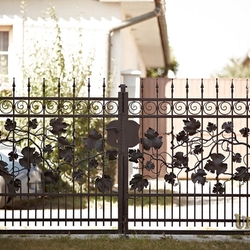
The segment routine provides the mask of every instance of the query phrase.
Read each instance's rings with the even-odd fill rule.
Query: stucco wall
[[[77,45],[76,38],[77,30],[81,29],[84,46],[83,56],[87,58],[91,55],[93,59],[92,71],[93,73],[91,77],[96,86],[101,86],[102,79],[107,77],[108,49],[108,32],[111,27],[124,19],[120,3],[105,3],[97,1],[87,0],[82,1],[78,0],[73,0],[69,1],[63,0],[54,0],[53,3],[55,7],[56,13],[59,18],[59,25],[61,29],[64,47],[66,55],[77,51]],[[42,19],[45,12],[50,5],[50,1],[32,0],[26,0],[25,15],[27,19],[23,21],[20,4],[21,1],[17,0],[8,1],[0,0],[0,25],[9,25],[13,27],[10,48],[10,55],[9,72],[10,78],[16,77],[16,83],[21,82],[22,75],[21,64],[22,58],[26,56],[25,62],[29,62],[27,56],[29,52],[26,45],[30,40],[30,35],[34,35],[38,41],[46,38],[49,42],[49,37],[54,24],[48,21],[46,22]],[[140,53],[137,47],[129,28],[114,33],[112,37],[111,53],[113,80],[112,86],[117,87],[122,82],[121,71],[131,68],[142,70],[142,76],[145,76],[145,66]],[[116,87],[112,92],[116,93]]]

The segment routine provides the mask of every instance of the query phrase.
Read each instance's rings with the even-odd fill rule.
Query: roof
[[[170,64],[169,47],[167,29],[167,25],[165,15],[165,0],[139,0],[135,1],[129,0],[98,0],[101,2],[120,2],[123,11],[125,16],[125,21],[135,18],[146,13],[152,12],[156,7],[156,3],[161,3],[162,9],[161,13],[157,18],[157,16],[132,25],[131,30],[134,36],[137,45],[141,53],[147,67],[164,67]]]

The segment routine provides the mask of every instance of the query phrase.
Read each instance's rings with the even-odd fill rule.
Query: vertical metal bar
[[[174,153],[174,147],[172,147],[173,146],[174,136],[174,121],[173,117],[175,104],[173,103],[174,93],[174,81],[172,78],[171,85],[171,119],[171,141],[172,145],[171,146],[171,152],[173,157]],[[174,224],[173,220],[174,214],[174,198],[173,193],[174,195],[174,188],[172,184],[171,187],[171,225],[173,228]],[[179,210],[180,212],[180,201],[181,199],[179,195],[179,197]],[[180,227],[180,214],[179,212],[179,225]],[[180,181],[179,183],[179,190],[180,188]],[[173,163],[173,159],[172,162],[170,163]],[[174,172],[173,169],[172,171]],[[179,194],[180,196],[180,191]]]
[[[159,167],[159,163],[160,162],[156,161],[156,174],[157,172],[156,181],[156,218],[157,224],[156,222],[157,228],[159,225],[159,178],[160,172]],[[159,131],[159,86],[158,79],[156,79],[156,100],[157,98],[156,105],[156,131]],[[156,154],[158,155],[158,150],[156,150]]]
[[[151,223],[152,219],[151,215],[152,213],[152,205],[151,207],[152,204],[151,199],[152,195],[151,190],[151,183],[149,183],[149,227],[151,227]],[[142,215],[142,227],[143,225],[143,213]],[[142,196],[142,201],[144,198],[142,194]]]
[[[163,192],[164,191],[163,193],[164,197],[163,195],[164,204],[163,202],[164,210],[164,224],[163,222],[165,228],[166,226],[166,182],[164,182],[164,188]],[[171,215],[172,217],[172,214]]]
[[[204,97],[204,86],[203,79],[201,79],[201,87],[200,85],[201,93],[201,135],[200,133],[201,139],[201,147],[203,148],[203,141],[204,120],[204,101],[203,103]],[[204,224],[203,219],[204,221],[204,192],[203,185],[201,185],[201,195],[200,193],[201,199],[201,226],[202,228]],[[200,158],[203,159],[204,155],[202,150]],[[201,167],[203,170],[203,162],[202,160]]]
[[[62,106],[61,95],[61,85],[60,78],[58,78],[58,117],[60,117],[61,113]],[[60,223],[60,197],[58,194],[57,201],[57,224],[59,227]],[[58,193],[60,193],[60,185],[61,187],[60,178],[59,180],[59,184],[57,188],[58,188]],[[60,163],[60,158],[58,153],[58,163]],[[67,215],[67,209],[65,209],[65,218]]]
[[[103,86],[102,84],[103,91],[103,95],[102,112],[102,134],[104,137],[105,129],[105,85],[106,87],[105,83],[105,79],[103,79]],[[103,207],[102,205],[103,209],[103,226],[105,226],[105,197],[103,194]],[[104,154],[102,156],[102,172],[104,176],[105,173],[105,163]],[[104,152],[105,150],[105,144],[103,144],[103,148],[102,151]],[[112,203],[110,203],[110,206],[112,206]],[[110,192],[110,197],[112,197],[111,194]],[[109,191],[112,192],[112,190]],[[110,221],[112,221],[111,219]]]
[[[75,105],[76,89],[76,85],[75,78],[73,78],[72,89],[72,94],[73,98],[72,103],[72,135],[72,145],[75,145]],[[75,224],[75,194],[74,190],[75,186],[75,180],[73,177],[73,186],[72,190],[73,196],[73,227]],[[73,171],[75,171],[75,157],[73,157],[73,162],[72,160],[73,167]],[[75,148],[73,151],[73,156],[75,156]]]
[[[15,111],[16,105],[15,101],[16,103],[15,97],[16,99],[16,92],[15,94],[16,88],[15,90],[16,85],[15,82],[15,78],[13,78],[13,83],[12,88],[13,92],[11,93],[13,93],[13,97],[12,102],[13,100],[12,107],[13,111],[12,115],[13,123],[15,122]],[[22,210],[20,205],[20,226],[22,225]],[[14,150],[15,133],[13,133],[13,141],[12,150]],[[14,160],[12,163],[12,173],[14,176]],[[14,211],[12,206],[12,220],[14,217]],[[7,218],[7,212],[5,207],[5,218]],[[20,198],[20,203],[21,205],[21,201],[22,197],[20,194],[19,200]],[[12,221],[12,226],[14,226],[14,221]],[[5,196],[5,200],[6,200],[9,198]],[[7,190],[6,187],[5,190]],[[21,193],[21,191],[19,192]]]
[[[194,227],[196,227],[196,210],[197,212],[196,207],[196,184],[194,184]]]
[[[128,120],[128,94],[125,90],[126,86],[123,84],[120,85],[121,90],[118,94],[118,104],[119,110],[118,108],[119,130],[118,128],[119,134],[119,138],[118,140],[119,144],[118,148],[119,152],[118,163],[118,232],[125,235],[128,229],[128,149],[126,139],[127,133],[126,129],[127,129],[126,125]]]
[[[91,88],[90,82],[90,78],[88,78],[87,91],[88,95],[87,108],[87,123],[88,135],[90,132],[90,111],[91,107],[90,100],[90,86]],[[88,170],[87,179],[87,203],[88,219],[88,226],[90,226],[90,220],[89,222],[90,214],[90,182],[90,175]],[[95,191],[95,203],[96,205],[97,196]],[[90,154],[88,151],[88,159],[90,158]],[[88,168],[89,170],[89,165]]]
[[[232,124],[233,122],[233,117],[234,107],[233,103],[234,93],[234,87],[233,78],[231,81],[231,117],[232,115],[231,120]],[[233,182],[231,179],[231,185],[232,191],[231,193],[232,197],[231,202],[232,200],[232,208],[231,212],[232,211],[231,215],[232,227],[234,226],[234,196],[233,198],[234,190]],[[233,166],[232,156],[231,158],[231,165],[230,163],[231,169],[231,173],[233,176],[234,170],[232,164]],[[233,144],[232,142],[231,147],[232,153],[233,151]],[[231,134],[231,137],[233,137],[233,131]],[[240,197],[239,198],[240,200]]]
[[[189,188],[189,174],[187,170],[186,177],[186,226],[188,227],[189,210],[188,202],[189,196],[188,198]],[[188,100],[189,96],[189,86],[188,79],[186,79],[186,87],[185,85],[186,93],[186,115],[188,119],[189,111],[189,104]],[[188,154],[188,146],[187,144],[186,151],[187,156]]]
[[[247,98],[249,98],[248,93],[249,95],[249,90],[248,79],[246,79],[246,127],[249,128],[249,123],[248,119],[249,115],[248,112],[249,114],[249,102],[248,104],[249,99]],[[246,201],[246,209],[247,213],[246,216],[249,217],[249,182],[247,182],[246,185],[247,192]],[[249,166],[249,157],[247,157],[246,160],[246,165]],[[249,138],[247,135],[246,140],[247,145],[249,145]],[[249,155],[249,150],[247,146],[246,149],[246,155]]]
[[[209,206],[208,210],[209,216],[209,227],[211,227],[211,210],[212,212],[211,205],[211,182],[209,182]]]
[[[220,122],[219,115],[219,107],[220,109],[219,104],[219,82],[217,78],[216,81],[216,87],[215,85],[216,91],[216,123],[218,127],[219,125],[219,120]],[[216,213],[216,219],[217,221],[216,226],[218,226],[218,198],[218,192],[214,195],[216,195],[216,209],[217,211],[215,211]],[[209,193],[210,191],[209,196],[211,202],[211,186],[210,184]],[[218,153],[219,149],[217,143],[216,149],[216,153]],[[216,183],[218,186],[218,174],[216,177]],[[217,142],[218,140],[218,133],[216,136]],[[209,203],[209,208],[211,211],[210,205],[211,207],[211,203]],[[210,225],[211,227],[211,224]]]
[[[144,82],[142,78],[141,83],[141,95],[142,101],[141,99],[142,103],[142,115],[144,115],[144,88]],[[142,193],[141,200],[142,198],[141,207],[141,226],[143,226],[143,221],[144,223],[143,217],[144,219],[143,210],[143,191],[142,189]],[[144,125],[144,116],[141,119],[141,125],[142,123],[141,130],[141,138],[143,137]],[[141,173],[143,177],[144,168],[142,168]],[[142,166],[144,166],[144,159],[142,159]],[[144,149],[142,146],[142,151],[143,153]],[[149,206],[151,206],[150,204]],[[137,198],[138,200],[138,197]],[[151,200],[151,197],[150,198]],[[136,204],[135,205],[136,207]],[[136,209],[135,210],[136,212]]]
[[[68,195],[68,191],[66,187],[64,195],[64,216],[65,220],[64,218],[65,224],[65,228],[67,225],[67,207]]]
[[[182,198],[181,191],[182,193],[181,188],[181,182],[179,182],[179,198],[178,196],[179,200],[178,202],[179,208],[179,227],[181,227],[181,204],[182,206],[181,201]],[[173,217],[172,215],[172,219],[173,221]],[[172,198],[173,200],[173,195]],[[172,203],[173,205],[173,202]]]
[[[30,218],[29,213],[30,215],[30,194],[29,190],[30,180],[29,174],[30,176],[30,169],[31,168],[27,169],[27,180],[28,180],[27,184],[28,188],[27,190],[28,194],[27,193],[28,200],[27,198],[28,202],[27,217],[27,218]],[[28,115],[27,113],[28,120],[29,122],[30,118],[30,108],[31,110],[30,101],[30,78],[28,78],[28,83],[27,87],[28,93],[28,103],[27,107]],[[28,140],[28,150],[30,147],[30,133],[27,134]],[[29,158],[28,160],[28,164],[30,168],[31,163]],[[27,221],[27,226],[29,226],[29,219]]]
[[[43,104],[43,110],[42,121],[43,133],[45,136],[46,132],[46,117],[45,119],[46,111],[45,93],[46,87],[45,78],[43,78],[42,88]],[[45,178],[43,178],[42,183],[43,190],[42,201],[42,226],[44,226],[45,220],[44,221],[45,215],[45,193],[44,195],[45,189]],[[44,149],[46,145],[45,138],[46,137],[43,137],[43,141],[42,144]],[[45,169],[45,163],[43,159],[42,173],[44,173]]]
[[[226,222],[227,216],[226,203],[226,195],[224,195],[224,227],[228,226],[227,225]],[[224,185],[225,191],[226,189],[226,182]]]

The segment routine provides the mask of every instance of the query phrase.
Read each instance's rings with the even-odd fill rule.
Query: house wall
[[[82,43],[84,43],[83,55],[86,59],[90,56],[93,60],[92,65],[92,81],[98,86],[102,85],[103,78],[107,78],[108,50],[109,49],[108,38],[108,32],[111,27],[121,21],[125,18],[121,9],[121,3],[106,3],[97,1],[87,0],[82,1],[78,0],[73,0],[69,1],[63,0],[54,0],[53,3],[55,7],[56,13],[59,18],[59,27],[61,28],[65,55],[69,55],[73,53],[77,53],[77,30],[82,29]],[[30,52],[27,45],[31,40],[31,34],[33,39],[42,40],[46,40],[50,47],[49,39],[52,33],[54,23],[43,20],[43,15],[50,5],[50,1],[32,0],[26,0],[25,15],[27,19],[23,21],[20,4],[21,0],[16,0],[8,1],[4,0],[0,0],[0,26],[7,25],[12,26],[12,37],[9,48],[10,55],[9,70],[9,74],[10,78],[15,77],[17,85],[22,83],[22,72],[21,65],[23,60],[25,64],[30,63],[28,56]],[[118,87],[122,81],[121,75],[121,71],[131,68],[142,70],[142,76],[145,76],[145,65],[131,33],[129,27],[120,31],[115,31],[112,37],[111,52],[112,68],[113,92],[116,93]]]

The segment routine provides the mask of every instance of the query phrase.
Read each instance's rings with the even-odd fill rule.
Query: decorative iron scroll
[[[73,101],[67,98],[63,99],[61,96],[59,101],[54,97],[46,97],[46,99],[41,98],[41,100],[18,100],[18,99],[13,102],[13,100],[0,100],[0,110],[1,114],[8,115],[12,116],[13,114],[20,115],[28,114],[43,115],[41,116],[48,115],[57,115],[59,111],[65,115],[72,115],[73,111],[75,116],[80,115],[91,115],[96,116],[104,114],[102,113],[109,115],[113,115],[117,114],[118,110],[118,106],[117,101],[113,100],[106,100],[104,103],[102,99],[98,100],[91,100],[80,98],[75,98]]]
[[[217,125],[210,122],[209,121],[205,130],[201,129],[201,125],[200,121],[193,118],[186,119],[188,120],[183,120],[184,126],[182,131],[175,135],[171,131],[172,138],[170,152],[176,152],[172,155],[168,152],[159,152],[163,144],[162,138],[155,129],[149,128],[145,134],[145,138],[140,139],[143,150],[141,153],[140,149],[129,149],[129,161],[136,163],[140,163],[143,169],[154,172],[157,177],[160,171],[155,172],[155,165],[157,161],[161,169],[165,167],[166,173],[163,180],[172,185],[177,185],[179,181],[178,176],[183,171],[191,173],[191,179],[193,183],[198,183],[204,186],[207,181],[207,174],[212,172],[215,176],[216,183],[213,188],[213,193],[217,193],[221,194],[225,192],[225,183],[230,180],[234,180],[243,183],[247,182],[250,177],[249,169],[247,162],[248,152],[244,157],[237,151],[237,146],[242,145],[245,147],[250,148],[249,144],[239,141],[235,132],[233,123],[229,121],[222,124],[221,131],[219,131]],[[147,178],[140,173],[135,175],[130,182],[131,190],[135,190],[142,191],[142,189],[147,187],[149,183]],[[242,137],[248,137],[250,133],[250,129],[246,127],[239,130]],[[235,172],[229,171],[227,161],[231,161],[235,164],[241,164],[235,168]],[[195,157],[196,161],[193,166],[189,166],[189,158],[191,155]],[[222,183],[221,178],[219,178],[223,175],[230,177]],[[167,158],[172,160],[167,163]]]
[[[66,176],[67,180],[73,182],[82,183],[84,174],[86,176],[86,171],[97,170],[98,174],[95,179],[94,186],[101,192],[105,193],[110,191],[112,187],[111,177],[103,172],[103,170],[106,164],[117,159],[117,150],[113,149],[105,150],[105,142],[102,135],[95,129],[91,130],[87,138],[82,138],[84,151],[81,155],[81,158],[75,156],[75,150],[73,130],[69,128],[69,124],[65,122],[61,116],[50,120],[48,125],[39,127],[39,123],[37,119],[30,120],[27,124],[18,126],[17,122],[8,118],[5,123],[4,128],[1,133],[0,144],[9,150],[8,157],[11,162],[18,161],[23,168],[29,171],[32,166],[38,166],[43,172],[43,181],[45,185],[58,182],[62,175]],[[2,160],[0,155],[0,174],[9,182],[14,181],[15,192],[19,190],[20,184],[15,178],[22,169],[17,170],[14,163],[12,171],[9,171],[7,167],[8,163]],[[65,168],[70,169],[71,176],[66,175],[62,172]],[[18,150],[20,147],[20,153]]]
[[[168,101],[165,97],[165,100],[151,99],[153,100],[142,100],[144,101],[136,100],[130,101],[128,108],[129,115],[136,115],[140,114],[143,110],[143,115],[159,116],[157,115],[178,116],[185,115],[188,110],[189,115],[195,115],[193,116],[204,115],[208,115],[212,116],[217,115],[224,115],[222,116],[231,115],[247,115],[247,104],[245,100],[219,100],[215,104],[214,99],[206,100],[198,99],[194,101],[186,100],[181,101],[177,99],[169,98]]]

